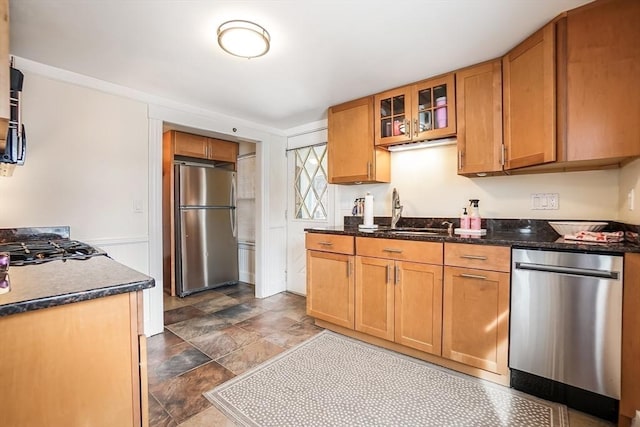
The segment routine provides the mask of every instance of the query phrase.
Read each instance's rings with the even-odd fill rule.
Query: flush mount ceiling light
[[[270,35],[264,28],[259,25],[249,21],[241,20],[232,20],[224,23],[219,26],[217,31],[218,39],[218,43],[223,50],[232,55],[245,58],[253,58],[262,56],[267,53],[270,47]]]

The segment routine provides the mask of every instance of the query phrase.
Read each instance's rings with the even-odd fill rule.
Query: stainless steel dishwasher
[[[564,403],[571,407],[608,419],[617,420],[618,402],[620,395],[623,256],[608,254],[566,252],[532,249],[512,249],[512,274],[509,366],[511,370],[511,387],[544,398]]]

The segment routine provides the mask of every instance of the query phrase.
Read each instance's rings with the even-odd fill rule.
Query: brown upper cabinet
[[[640,155],[640,67],[640,0],[601,0],[570,11],[566,15],[566,37],[560,37],[559,51],[564,57],[558,70],[560,118],[565,118],[559,138],[560,159],[569,162],[628,158]]]
[[[388,153],[371,148],[371,125],[375,148],[458,135],[458,174],[477,176],[500,174],[508,170],[510,174],[582,170],[617,167],[640,154],[640,63],[640,0],[598,0],[563,13],[512,49],[500,60],[486,62],[451,73],[380,93],[373,97],[373,113],[369,111],[368,101],[360,100],[345,104],[352,111],[340,110],[346,119],[329,119],[329,135],[341,134],[339,149],[329,156],[329,171],[335,171],[332,183],[389,182]],[[360,122],[354,127],[356,111]]]
[[[555,67],[556,63],[555,46],[555,23],[550,23],[532,35],[509,52],[503,59],[503,103],[505,158],[505,169],[513,169],[556,161],[556,102]]]
[[[238,154],[238,144],[232,142],[215,139],[183,132],[171,131],[174,147],[174,155],[190,157],[208,160],[221,161],[225,162],[236,163]]]
[[[458,173],[463,175],[496,172],[502,171],[504,159],[502,128],[502,61],[499,59],[466,68],[456,72],[457,141],[458,153]]]
[[[0,63],[5,65],[0,68],[0,151],[4,151],[6,146],[6,138],[10,114],[10,103],[9,99],[10,87],[9,56],[9,9],[8,0],[0,0]]]
[[[422,81],[414,84],[391,90],[375,95],[374,100],[374,119],[375,145],[384,146],[446,137],[456,135],[455,75],[451,73],[443,76]]]
[[[370,96],[342,104],[330,107],[328,113],[328,174],[330,183],[339,184],[369,182],[390,182],[390,155],[387,150],[375,148],[373,141],[373,96]]]

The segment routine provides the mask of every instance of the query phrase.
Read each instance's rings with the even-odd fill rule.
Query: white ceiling
[[[374,93],[500,56],[560,12],[592,0],[145,0],[10,0],[11,51],[13,55],[142,91],[176,101],[256,122],[273,128],[286,129],[325,118],[328,106]],[[251,20],[265,27],[271,35],[272,47],[266,56],[249,60],[229,56],[218,47],[215,35],[218,24],[231,19]]]

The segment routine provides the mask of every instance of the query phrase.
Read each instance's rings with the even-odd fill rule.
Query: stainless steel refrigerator
[[[175,164],[176,246],[176,290],[180,297],[196,292],[238,282],[238,263],[236,207],[236,173],[223,168],[184,164]]]

